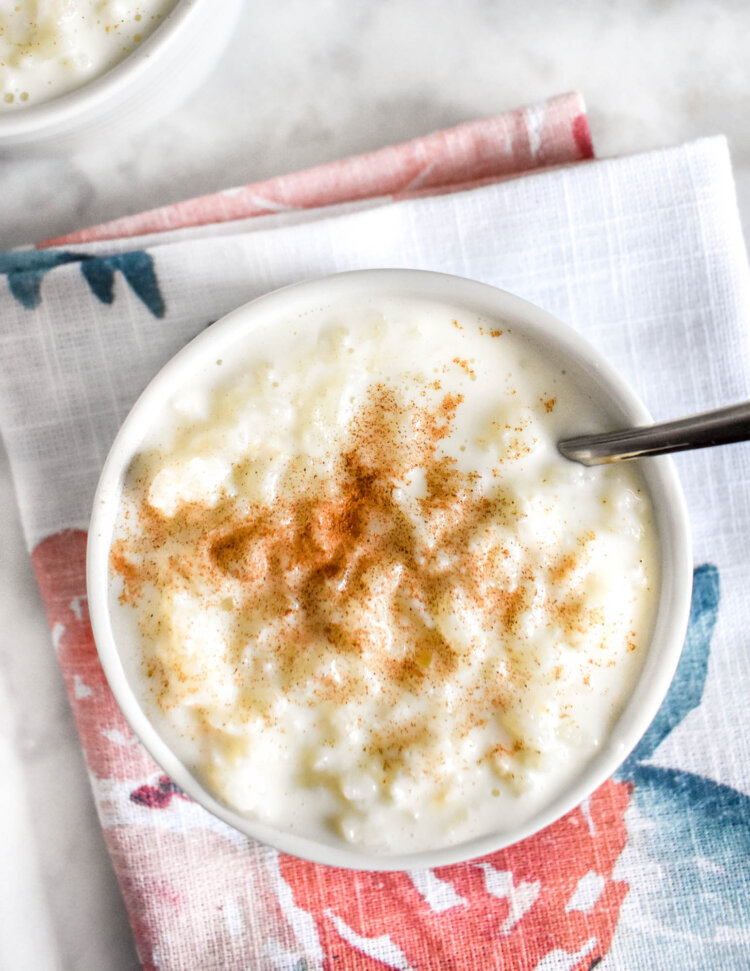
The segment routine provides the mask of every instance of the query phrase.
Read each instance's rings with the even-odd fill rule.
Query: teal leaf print
[[[41,282],[45,274],[55,267],[82,259],[78,253],[58,252],[46,250],[26,250],[15,252],[0,252],[0,273],[7,277],[10,291],[14,298],[28,310],[33,309],[41,303]]]
[[[152,256],[144,251],[137,251],[100,257],[74,252],[48,250],[27,250],[14,252],[0,253],[0,273],[6,276],[11,294],[24,308],[31,310],[38,306],[42,301],[41,284],[46,273],[59,266],[75,262],[79,263],[82,274],[93,295],[102,303],[110,304],[114,303],[114,281],[117,270],[121,273],[132,290],[155,317],[163,318],[165,314],[165,302],[161,293]]]
[[[719,572],[713,565],[704,565],[695,570],[689,629],[678,669],[665,701],[642,741],[621,768],[616,777],[633,785],[631,800],[636,816],[625,852],[638,861],[635,865],[641,876],[630,891],[636,894],[640,913],[648,915],[648,926],[619,928],[613,946],[619,961],[628,960],[640,968],[642,954],[651,953],[654,967],[679,967],[685,971],[702,971],[706,968],[750,967],[750,949],[747,944],[750,913],[750,797],[735,789],[697,774],[651,764],[647,762],[667,736],[701,701],[707,675],[710,647],[720,604]]]
[[[631,797],[640,816],[650,822],[630,835],[629,846],[660,875],[657,883],[644,880],[636,889],[642,907],[663,931],[657,952],[662,958],[674,957],[665,966],[701,970],[708,967],[750,967],[750,951],[741,940],[732,940],[731,929],[744,936],[750,924],[750,797],[733,788],[695,774],[646,764],[633,766],[631,773],[634,789]],[[684,948],[684,940],[693,941],[697,938],[704,942],[698,950]]]
[[[155,317],[162,318],[165,312],[165,307],[154,269],[152,256],[143,251],[135,251],[128,253],[96,258],[82,262],[81,270],[93,294],[103,303],[111,304],[114,300],[114,283],[115,271],[120,271],[134,292]]]
[[[668,693],[660,709],[643,738],[620,770],[626,773],[629,765],[649,758],[661,743],[689,712],[700,704],[707,674],[711,640],[717,617],[720,597],[719,574],[715,566],[706,563],[695,570],[690,615],[686,639],[677,669]]]

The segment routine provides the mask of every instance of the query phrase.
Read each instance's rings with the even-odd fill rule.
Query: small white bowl
[[[242,6],[242,0],[180,0],[155,31],[136,49],[106,73],[59,97],[41,104],[0,112],[0,155],[16,155],[67,152],[153,120],[175,107],[197,88],[212,69],[229,40]]]
[[[121,428],[105,464],[95,498],[89,534],[87,576],[90,615],[99,655],[111,688],[130,725],[161,768],[198,803],[242,833],[299,857],[342,867],[373,870],[400,870],[439,866],[482,856],[528,837],[576,807],[619,767],[648,728],[668,689],[679,658],[687,626],[692,585],[692,562],[688,522],[683,494],[671,460],[662,457],[643,461],[642,472],[653,505],[661,557],[661,585],[653,635],[637,684],[611,734],[571,786],[521,826],[429,852],[379,856],[345,845],[329,845],[275,829],[243,816],[217,801],[194,777],[155,729],[128,679],[126,653],[135,646],[116,643],[109,605],[109,550],[126,470],[150,427],[153,415],[160,413],[176,391],[208,370],[217,357],[231,359],[232,351],[258,327],[273,321],[293,322],[310,309],[376,296],[417,298],[459,306],[477,314],[500,319],[544,348],[591,397],[592,404],[623,425],[650,422],[646,408],[619,376],[581,336],[543,310],[511,294],[477,282],[444,274],[407,270],[372,270],[351,272],[299,284],[266,295],[226,316],[192,341],[164,367],[145,390]]]

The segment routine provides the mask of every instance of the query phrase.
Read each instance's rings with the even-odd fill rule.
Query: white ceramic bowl
[[[692,564],[687,516],[682,492],[671,461],[662,457],[642,462],[642,471],[653,504],[661,554],[661,586],[654,630],[639,680],[611,735],[570,787],[522,826],[430,852],[380,857],[343,844],[332,846],[280,831],[236,813],[207,792],[155,730],[128,678],[128,660],[137,649],[134,644],[116,643],[109,608],[109,552],[124,476],[152,421],[175,392],[208,370],[219,356],[228,360],[241,341],[246,345],[256,327],[273,322],[293,322],[308,310],[375,295],[442,301],[493,318],[498,318],[543,347],[590,396],[594,407],[604,409],[614,423],[637,424],[651,421],[642,403],[600,355],[575,332],[544,311],[508,293],[480,283],[443,274],[405,270],[374,270],[352,272],[295,285],[266,295],[226,316],[201,334],[171,360],[144,391],[117,436],[102,472],[90,525],[87,570],[89,608],[97,647],[108,681],[130,725],[165,772],[196,801],[241,832],[287,852],[318,862],[359,869],[388,870],[439,866],[483,855],[518,841],[538,831],[578,805],[616,770],[644,734],[666,693],[675,670],[686,631],[692,583]]]
[[[230,37],[242,6],[242,0],[178,0],[174,8],[154,32],[138,48],[105,74],[60,97],[38,105],[0,112],[0,155],[70,151],[91,143],[104,141],[109,135],[143,124],[167,113],[196,89],[214,66]]]

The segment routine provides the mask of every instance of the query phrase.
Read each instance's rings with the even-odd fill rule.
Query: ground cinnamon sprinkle
[[[145,502],[145,482],[139,484],[138,528],[112,545],[111,568],[122,580],[124,602],[138,604],[147,585],[157,590],[173,587],[176,577],[184,577],[186,588],[196,584],[227,593],[224,602],[233,619],[232,643],[238,660],[256,618],[273,618],[278,632],[263,647],[293,692],[309,678],[309,651],[334,651],[339,657],[355,657],[359,663],[338,679],[324,678],[316,685],[315,698],[344,702],[370,689],[361,672],[367,669],[388,692],[421,691],[427,683],[440,684],[458,664],[457,652],[433,624],[435,607],[459,589],[490,626],[498,622],[510,628],[530,595],[524,588],[504,593],[485,589],[486,562],[468,550],[469,540],[484,523],[509,521],[515,515],[512,501],[488,499],[477,486],[475,474],[460,471],[439,445],[451,432],[463,395],[445,392],[430,406],[405,399],[388,384],[374,383],[350,428],[332,479],[289,489],[273,507],[246,507],[227,496],[210,510],[188,504],[169,520]],[[417,468],[424,474],[425,494],[412,500],[423,528],[407,512],[399,489]],[[160,684],[188,677],[178,666],[169,672],[152,659],[149,672]],[[382,623],[397,631],[398,643],[393,650],[383,650]],[[164,562],[151,554],[168,539],[175,552]],[[242,665],[236,664],[239,682],[244,676]],[[168,692],[162,691],[162,702],[169,704]]]
[[[453,357],[453,363],[457,364],[472,380],[476,380],[476,373],[474,369],[470,367],[469,361],[458,357]]]
[[[247,670],[241,661],[249,633],[265,618],[274,625],[274,636],[266,636],[257,653],[278,668],[289,691],[302,690],[311,675],[310,652],[333,653],[342,663],[338,676],[320,676],[310,701],[345,703],[371,690],[366,671],[387,694],[433,690],[456,670],[462,652],[441,633],[434,620],[436,610],[467,609],[487,634],[518,636],[520,619],[533,602],[540,578],[527,568],[514,588],[499,587],[484,545],[472,550],[472,539],[497,523],[512,527],[522,516],[515,499],[500,491],[490,498],[477,486],[477,474],[462,471],[440,445],[451,433],[463,395],[445,392],[432,405],[406,399],[388,383],[374,383],[349,429],[331,479],[309,480],[287,490],[272,507],[243,505],[227,495],[212,508],[187,503],[170,520],[145,502],[145,482],[139,483],[138,528],[112,545],[111,568],[122,580],[124,602],[137,604],[148,585],[157,591],[175,586],[175,578],[183,577],[186,590],[197,585],[226,594],[221,603],[232,619],[229,641],[239,688]],[[190,659],[191,671],[149,660],[149,676],[158,684],[162,703],[170,705],[169,683],[184,683],[194,675],[195,659]],[[549,616],[565,630],[581,632],[588,619],[575,603],[550,601]],[[412,500],[419,527],[405,506],[400,486],[418,469],[424,476],[424,494]],[[523,688],[506,669],[487,688],[506,705]],[[373,748],[394,753],[403,747],[402,728],[383,727]],[[576,566],[574,557],[550,564],[550,577],[558,581]],[[468,712],[464,733],[486,722],[486,705],[479,705],[475,713]],[[254,697],[252,707],[270,719],[272,698],[264,704]],[[163,562],[152,553],[168,542],[175,551]],[[384,648],[383,629],[396,631],[397,643]],[[512,742],[523,747],[524,739],[516,735]]]

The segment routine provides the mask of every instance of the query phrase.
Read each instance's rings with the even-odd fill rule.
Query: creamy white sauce
[[[505,326],[450,307],[402,300],[315,314],[275,334],[249,338],[246,356],[216,364],[214,382],[198,382],[175,398],[130,470],[113,552],[112,604],[122,640],[133,640],[139,693],[162,732],[208,789],[238,811],[288,831],[330,842],[340,839],[383,854],[431,849],[514,827],[547,805],[593,757],[633,689],[648,644],[660,578],[650,503],[635,469],[615,466],[588,469],[561,459],[553,443],[567,431],[600,425],[590,401],[557,366]]]
[[[11,111],[41,103],[73,91],[109,70],[134,51],[159,25],[175,5],[176,0],[42,0],[0,0],[0,111]]]

